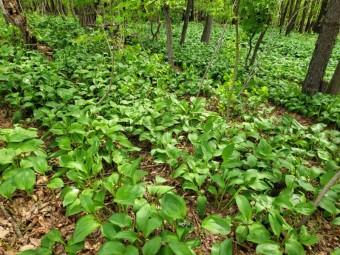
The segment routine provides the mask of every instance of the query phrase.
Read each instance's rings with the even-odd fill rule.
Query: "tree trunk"
[[[1,8],[6,21],[14,25],[19,28],[23,36],[25,44],[29,45],[31,47],[36,48],[37,46],[37,40],[36,38],[29,30],[26,17],[23,15],[18,1],[16,0],[0,0],[0,6]]]
[[[280,29],[280,33],[281,33],[284,25],[285,19],[287,14],[290,1],[288,0],[285,5],[284,5],[284,1],[281,3],[285,6],[283,8],[281,12],[279,24]]]
[[[190,17],[190,21],[195,21],[195,13],[194,0],[191,0],[192,2],[191,12]]]
[[[312,1],[311,3],[308,17],[305,29],[305,32],[310,32],[311,30],[312,20],[314,15],[314,11],[317,1],[318,0],[310,0]]]
[[[340,94],[340,60],[338,63],[335,71],[332,78],[327,92],[331,94],[338,95]]]
[[[161,25],[160,18],[158,15],[157,20],[157,27],[155,32],[153,29],[153,23],[154,23],[151,19],[150,23],[150,27],[152,36],[152,40],[158,40],[158,36],[160,31]]]
[[[234,7],[234,11],[233,9],[235,20],[234,24],[235,26],[235,60],[233,73],[232,86],[230,87],[234,88],[235,85],[238,77],[238,67],[240,60],[240,43],[239,24],[239,14],[240,0],[235,0]]]
[[[201,42],[208,43],[209,43],[210,38],[212,30],[213,20],[213,19],[212,15],[208,14],[207,15],[205,20],[205,24],[203,32],[201,38]]]
[[[295,6],[291,17],[290,18],[289,22],[287,26],[286,35],[288,35],[294,28],[296,21],[298,15],[301,2],[301,0],[296,0]]]
[[[180,45],[183,45],[185,41],[190,17],[191,10],[193,5],[193,0],[187,0],[187,5],[184,17],[183,27],[182,29],[180,41]]]
[[[303,91],[308,94],[313,94],[324,89],[322,87],[322,82],[329,59],[336,41],[340,26],[340,0],[330,0],[328,9],[323,22],[320,34],[317,41],[316,45],[309,67],[304,83],[303,87]]]
[[[313,31],[316,33],[320,33],[322,24],[322,21],[327,11],[328,0],[322,0],[322,2],[319,14],[317,20],[313,26]]]
[[[293,16],[294,11],[295,3],[296,0],[289,0],[290,4],[289,8],[288,23],[287,23],[288,25]]]
[[[299,32],[302,33],[304,32],[304,29],[305,21],[308,9],[309,0],[305,0],[304,2],[302,15],[301,18],[299,28]]]
[[[170,9],[169,5],[165,5],[164,4],[163,9],[165,20],[165,24],[167,40],[166,43],[167,49],[168,63],[172,66],[170,67],[174,67],[174,60],[173,47],[172,28],[170,13]]]
[[[90,26],[94,26],[96,25],[97,13],[97,9],[98,3],[94,3],[96,4],[90,4],[78,7],[75,8],[75,13],[77,16],[81,25],[81,26],[86,27]]]
[[[261,31],[261,32],[255,46],[252,57],[249,64],[251,66],[255,63],[256,57],[261,44],[263,41],[265,34],[267,30],[267,27],[265,30]]]
[[[249,65],[248,63],[249,61],[250,56],[252,52],[253,43],[253,39],[255,35],[255,33],[252,33],[249,38],[248,45],[249,47],[248,52],[246,56],[245,63],[245,69],[248,69]]]

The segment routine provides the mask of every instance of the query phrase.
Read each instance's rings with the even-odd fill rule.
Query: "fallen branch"
[[[7,219],[9,219],[11,221],[13,228],[15,232],[18,237],[18,238],[22,238],[23,236],[22,232],[21,231],[13,217],[11,216],[7,210],[3,205],[4,204],[0,204],[0,208],[3,213]]]
[[[329,181],[324,187],[319,194],[313,203],[314,207],[317,208],[320,204],[322,199],[327,193],[334,184],[339,180],[340,176],[340,171],[338,171]],[[301,226],[306,224],[309,220],[311,216],[312,215],[307,215],[309,216],[304,216],[301,221],[298,225],[298,227],[302,227]]]

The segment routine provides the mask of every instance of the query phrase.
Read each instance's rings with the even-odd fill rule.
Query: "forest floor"
[[[42,237],[49,231],[55,228],[59,229],[65,239],[70,239],[75,227],[76,217],[69,217],[65,216],[65,209],[62,205],[62,201],[60,191],[55,191],[47,188],[48,176],[39,176],[32,194],[21,192],[16,193],[10,200],[6,200],[0,197],[0,255],[14,255],[21,251],[36,248],[40,246]],[[318,244],[308,249],[306,254],[313,255],[327,255],[339,245],[340,241],[340,227],[333,227],[319,212],[314,214],[308,223],[308,227],[317,231],[319,240]],[[137,142],[139,147],[144,149],[137,154],[143,159],[140,167],[147,172],[146,181],[152,181],[157,175],[167,179],[167,184],[174,187],[180,192],[181,188],[181,183],[170,177],[172,171],[168,165],[155,163],[153,158],[150,154],[150,144],[144,143]],[[203,242],[199,249],[195,250],[198,255],[204,255],[209,254],[212,244],[222,239],[201,231],[201,221],[195,209],[195,203],[188,203],[189,210],[188,217],[195,224],[195,237],[199,236]],[[272,115],[276,118],[281,118],[285,115],[289,115],[305,126],[315,124],[315,120],[302,115],[288,111],[283,107],[272,104],[267,105],[273,108]],[[86,240],[84,249],[78,255],[92,255],[97,254],[104,241],[99,232],[95,232]],[[8,109],[0,108],[0,128],[9,128],[13,127],[11,114]],[[248,255],[255,254],[255,247],[235,242],[234,255]],[[54,249],[55,254],[65,254],[63,247],[60,245]],[[237,207],[235,206],[223,214],[233,214],[237,211]],[[182,194],[187,201],[194,201],[195,197],[190,198],[190,195]],[[213,207],[206,209],[210,213],[220,213]],[[189,144],[183,144],[182,148],[192,150]]]

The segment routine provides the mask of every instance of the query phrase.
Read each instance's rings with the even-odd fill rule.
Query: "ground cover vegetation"
[[[252,1],[248,0],[128,1],[32,1],[0,0],[3,16],[0,20],[0,86],[1,104],[0,127],[0,254],[42,255],[55,254],[143,255],[242,254],[334,254],[339,254],[340,216],[339,156],[340,132],[339,62],[340,58],[339,28],[340,5],[338,0],[270,0]]]

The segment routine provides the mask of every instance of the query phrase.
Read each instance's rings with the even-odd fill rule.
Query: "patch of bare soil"
[[[340,227],[332,224],[326,220],[320,211],[318,211],[308,223],[307,225],[310,230],[316,232],[319,239],[319,242],[315,245],[309,248],[307,254],[314,255],[328,255],[337,248],[340,248]]]
[[[9,255],[15,254],[19,251],[36,248],[39,246],[42,236],[54,228],[59,229],[65,238],[69,237],[74,229],[74,223],[75,219],[66,217],[64,208],[63,208],[59,193],[56,193],[46,187],[47,181],[47,177],[39,177],[37,181],[36,188],[32,194],[20,193],[16,193],[14,197],[9,200],[6,200],[0,197],[0,202],[2,206],[0,212],[0,254]],[[55,254],[62,254],[61,250],[56,252]]]
[[[0,128],[8,128],[12,127],[12,122],[11,115],[9,110],[5,108],[0,108]]]

